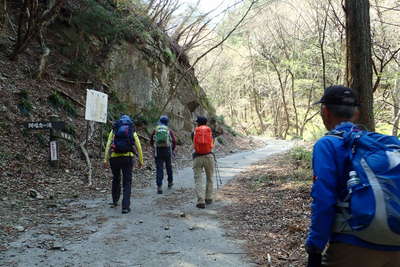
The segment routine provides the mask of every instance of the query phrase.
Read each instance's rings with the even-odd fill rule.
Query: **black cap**
[[[324,90],[324,94],[320,100],[314,103],[315,104],[337,105],[358,106],[358,102],[356,94],[353,89],[346,87],[338,85],[328,87]]]
[[[203,116],[198,116],[196,120],[196,123],[200,124],[198,125],[203,125],[207,124],[207,118]]]

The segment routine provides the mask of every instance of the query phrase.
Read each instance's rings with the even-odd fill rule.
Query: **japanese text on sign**
[[[32,130],[37,130],[56,129],[64,129],[65,127],[65,122],[61,121],[56,121],[52,122],[48,121],[39,121],[35,122],[29,122],[23,123],[27,129]]]
[[[55,141],[51,141],[50,144],[50,159],[51,161],[55,161],[58,160],[57,149],[57,142]]]
[[[99,122],[106,123],[107,119],[107,113],[108,95],[97,91],[88,89],[87,92],[86,102],[85,119],[87,120]]]
[[[45,123],[39,122],[31,122],[27,124],[27,128],[30,129],[37,129],[52,128],[52,123],[50,122],[43,122]]]

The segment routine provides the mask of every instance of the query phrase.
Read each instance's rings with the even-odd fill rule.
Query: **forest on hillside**
[[[398,135],[399,120],[400,66],[400,39],[398,38],[400,30],[400,2],[395,0],[348,1],[330,0],[303,0],[273,1],[263,0],[256,3],[252,9],[251,13],[226,43],[208,55],[199,65],[197,72],[202,85],[217,108],[217,113],[224,114],[224,118],[236,128],[248,134],[267,134],[274,137],[287,138],[300,137],[310,140],[320,136],[324,129],[319,117],[319,107],[311,104],[320,98],[325,87],[335,84],[352,85],[353,81],[348,76],[350,49],[360,49],[349,41],[351,31],[362,31],[356,27],[371,24],[365,30],[370,36],[370,54],[365,56],[369,62],[369,70],[360,70],[365,80],[371,82],[361,87],[370,92],[367,99],[373,100],[373,112],[372,104],[368,107],[374,118],[377,131]],[[229,14],[218,28],[217,35],[223,35],[236,22],[238,15],[244,12],[243,7]],[[370,12],[364,13],[364,22],[348,21],[352,2],[362,5]],[[367,40],[360,43],[367,45]]]

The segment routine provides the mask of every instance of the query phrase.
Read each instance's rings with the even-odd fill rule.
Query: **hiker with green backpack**
[[[150,145],[155,148],[153,149],[154,154],[156,167],[156,175],[157,193],[162,195],[163,191],[162,189],[164,174],[164,162],[166,168],[168,179],[168,189],[172,188],[173,184],[172,158],[176,147],[176,139],[174,134],[172,130],[168,128],[169,119],[167,115],[162,115],[160,118],[157,126],[153,132],[150,139]]]

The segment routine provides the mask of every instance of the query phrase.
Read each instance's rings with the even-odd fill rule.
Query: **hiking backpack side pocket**
[[[350,234],[368,242],[381,245],[396,246],[400,246],[400,141],[395,137],[369,132],[363,133],[352,133],[348,136],[346,141],[352,144],[353,150],[351,162],[353,168],[357,173],[360,183],[349,190],[349,194],[347,200],[348,207],[342,203],[342,211],[337,216],[337,223],[340,222],[340,225],[336,224],[335,232]]]

